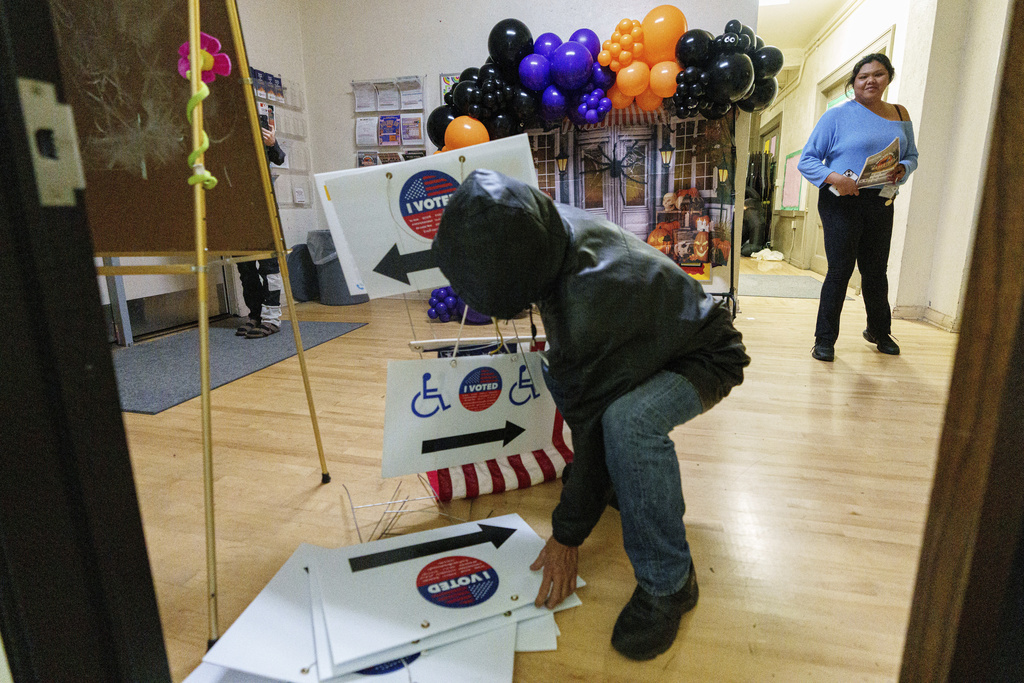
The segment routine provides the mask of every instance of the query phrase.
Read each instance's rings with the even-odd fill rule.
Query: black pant
[[[268,285],[267,276],[280,273],[280,268],[276,258],[263,259],[265,260],[241,262],[237,264],[240,280],[242,285],[244,302],[249,311],[249,318],[257,322],[261,320],[262,305],[280,306],[280,290],[271,291]]]
[[[826,187],[819,192],[818,208],[824,231],[824,243],[828,266],[826,277],[821,289],[815,336],[818,341],[835,344],[839,332],[840,316],[846,295],[847,286],[856,264],[862,276],[862,293],[867,314],[867,328],[876,337],[885,337],[891,332],[891,313],[888,300],[887,267],[893,226],[893,206],[880,197],[877,189],[861,190],[858,196],[835,196]]]

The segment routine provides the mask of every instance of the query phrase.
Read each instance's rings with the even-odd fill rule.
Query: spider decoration
[[[584,160],[594,163],[597,167],[583,171],[586,174],[599,174],[607,172],[611,179],[625,179],[641,185],[646,185],[647,181],[632,175],[631,170],[638,165],[643,169],[646,161],[645,142],[637,140],[631,142],[620,159],[617,155],[617,142],[613,145],[611,157],[600,147],[591,148],[584,151]],[[619,187],[624,205],[626,201],[625,192],[625,182],[620,182]]]

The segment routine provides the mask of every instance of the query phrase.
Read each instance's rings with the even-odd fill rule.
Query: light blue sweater
[[[906,169],[901,185],[917,167],[918,151],[915,145],[913,127],[910,121],[892,121],[882,118],[854,100],[850,100],[826,111],[818,121],[802,151],[798,169],[807,180],[819,188],[832,171],[842,175],[847,169],[860,174],[867,157],[881,150],[891,143],[894,138],[899,137],[901,160]]]

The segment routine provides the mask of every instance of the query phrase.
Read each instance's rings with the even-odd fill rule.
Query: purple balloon
[[[573,33],[569,39],[569,41],[577,42],[587,48],[591,55],[592,59],[596,59],[601,49],[601,40],[595,32],[586,28],[581,28]]]
[[[554,33],[544,33],[534,40],[534,52],[548,58],[554,50],[562,44],[562,40]]]
[[[570,109],[568,116],[571,122],[577,125],[586,125],[587,121],[584,115],[582,115],[575,109]]]
[[[534,91],[543,91],[547,86],[551,84],[549,60],[545,56],[534,53],[524,58],[519,65],[519,74],[520,80],[524,87]]]
[[[585,115],[585,119],[588,124],[595,124],[599,122],[601,117],[596,109],[592,109],[587,111]]]
[[[575,90],[585,86],[592,74],[593,58],[587,48],[578,43],[569,41],[558,47],[550,56],[550,68],[551,78],[554,84],[566,90]]]
[[[578,105],[577,110],[578,112],[581,116],[586,114],[589,109],[586,103],[585,103]]]
[[[613,105],[610,99],[605,97],[600,100],[597,109],[597,111],[602,114],[606,113],[612,109]]]
[[[427,312],[428,318],[432,319],[436,319],[439,315],[435,308],[431,307],[432,308],[429,308]]]
[[[591,79],[596,86],[607,91],[615,82],[617,74],[610,69],[595,62],[592,67],[592,72]]]
[[[605,97],[606,93],[604,89],[599,88],[595,88],[592,92],[599,100]]]
[[[586,104],[589,109],[596,109],[598,105],[601,98],[597,96],[593,93],[592,93],[586,97]]]
[[[542,94],[541,99],[541,115],[545,120],[552,121],[562,118],[566,113],[567,103],[566,98],[562,91],[555,85],[551,85],[546,88]]]

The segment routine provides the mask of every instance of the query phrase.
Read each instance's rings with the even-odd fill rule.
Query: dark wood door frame
[[[0,630],[11,671],[18,683],[74,681],[171,681],[98,290],[91,239],[80,192],[75,206],[46,207],[40,201],[17,85],[20,78],[56,84],[58,101],[64,101],[48,3],[31,0],[0,0],[0,144],[5,160],[0,166],[0,297],[4,312],[4,348],[0,355]]]
[[[900,681],[1024,681],[1024,415],[1024,148],[1024,49],[1024,0],[1013,1],[1004,64],[961,329],[902,664]]]

